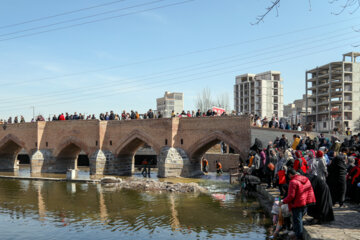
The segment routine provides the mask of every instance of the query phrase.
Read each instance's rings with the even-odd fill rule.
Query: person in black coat
[[[330,189],[333,204],[339,203],[340,207],[342,206],[345,199],[346,189],[346,180],[347,168],[344,159],[343,155],[339,155],[335,157],[334,158],[328,168],[328,172],[327,183]]]
[[[312,217],[313,217],[316,222],[316,223],[329,222],[334,220],[333,207],[332,209],[333,202],[332,204],[332,199],[328,185],[320,178],[319,177],[312,174],[306,174],[305,176],[309,179],[313,188],[316,200],[316,204],[314,205],[308,206],[308,215]]]

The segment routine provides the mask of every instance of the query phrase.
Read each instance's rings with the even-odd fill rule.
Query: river
[[[142,192],[131,190],[109,188],[98,184],[90,184],[63,182],[0,179],[0,228],[2,240],[31,239],[45,240],[52,239],[82,239],[86,240],[99,239],[219,239],[267,239],[270,222],[261,209],[257,201],[242,195],[236,194],[236,189],[227,183],[227,176],[217,177],[214,173],[201,179],[192,180],[209,189],[212,194],[189,194]],[[79,175],[84,178],[85,173]],[[141,177],[137,173],[134,177]],[[187,179],[179,181],[191,181]]]

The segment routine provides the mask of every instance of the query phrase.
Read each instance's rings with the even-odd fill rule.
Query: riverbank
[[[360,205],[353,204],[349,203],[345,203],[345,207],[340,208],[337,204],[333,209],[335,217],[335,221],[325,224],[318,225],[318,224],[304,226],[304,240],[317,239],[341,240],[356,239],[360,239]],[[269,216],[271,215],[271,208],[274,202],[274,198],[280,195],[278,189],[267,189],[265,184],[257,187],[257,192],[253,194],[258,198],[261,205]],[[307,216],[304,218],[304,222],[312,218]]]

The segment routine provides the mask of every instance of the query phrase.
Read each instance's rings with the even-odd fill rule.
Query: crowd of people
[[[287,121],[283,119],[279,119],[279,118],[274,116],[268,119],[265,115],[264,119],[257,115],[250,115],[253,127],[254,126],[265,128],[277,128],[286,130],[303,131],[312,131],[312,126],[313,125],[309,124],[305,126],[302,126],[301,123],[293,124],[291,124]]]
[[[51,121],[74,120],[95,120],[97,119],[102,121],[117,120],[147,119],[162,118],[165,116],[159,111],[155,112],[151,109],[144,113],[139,113],[138,111],[134,111],[126,112],[124,109],[121,114],[114,113],[113,111],[102,113],[101,112],[97,118],[94,114],[85,114],[74,112],[74,114],[64,113],[57,115],[49,116],[46,120],[41,114],[32,119],[31,122],[42,121]],[[197,111],[187,111],[187,113],[184,109],[181,113],[176,113],[172,110],[171,117],[199,117],[222,116],[229,116],[225,111],[221,115],[211,109],[207,110],[209,111],[201,112],[199,108]],[[17,115],[14,119],[10,117],[6,120],[0,119],[0,124],[22,123],[26,121],[22,115],[19,119]],[[230,115],[236,116],[234,110]]]
[[[247,172],[266,183],[268,188],[279,188],[282,201],[277,201],[281,210],[284,204],[292,214],[292,225],[297,239],[302,239],[302,218],[305,212],[312,217],[315,223],[319,223],[328,222],[334,220],[333,207],[336,203],[338,207],[343,207],[345,200],[351,201],[355,203],[360,203],[360,135],[354,135],[349,139],[345,139],[342,141],[335,136],[330,139],[321,134],[313,139],[308,136],[302,137],[295,134],[292,140],[288,140],[284,134],[265,146],[259,139],[255,140],[246,163]],[[284,227],[289,227],[291,224],[284,224]]]

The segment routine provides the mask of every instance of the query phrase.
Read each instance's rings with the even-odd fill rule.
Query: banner
[[[217,113],[218,116],[219,114],[219,116],[226,111],[225,110],[225,109],[218,107],[212,107],[212,111]]]

